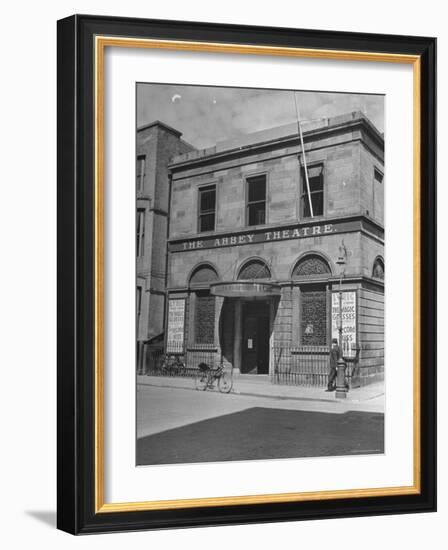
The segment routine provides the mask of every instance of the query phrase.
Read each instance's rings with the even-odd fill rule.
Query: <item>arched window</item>
[[[385,268],[383,259],[379,257],[375,259],[372,272],[372,277],[384,280],[384,278]]]
[[[327,276],[331,275],[331,270],[327,262],[323,258],[316,254],[310,254],[301,259],[296,265],[293,271],[292,275],[292,279],[299,279],[311,277],[316,276]]]
[[[210,283],[220,280],[216,271],[211,265],[204,264],[197,267],[193,272],[190,278],[190,287],[196,290],[190,294],[191,301],[190,303],[193,310],[194,321],[193,325],[194,343],[199,344],[214,344],[215,340],[215,315],[216,311],[215,296],[210,294],[209,287]]]
[[[267,279],[271,278],[271,273],[269,268],[267,264],[262,260],[254,259],[246,263],[241,269],[238,276],[238,280],[263,279]]]
[[[196,268],[193,272],[190,278],[190,286],[195,286],[199,285],[203,286],[218,280],[218,274],[212,266],[208,265],[201,265]]]
[[[331,275],[331,270],[327,261],[318,254],[310,253],[301,258],[294,267],[292,274],[292,279],[298,281],[302,281],[304,284],[300,286],[300,298],[301,302],[300,313],[300,344],[308,346],[323,346],[327,345],[327,327],[328,295],[325,284],[325,280]],[[311,280],[313,284],[305,284]]]

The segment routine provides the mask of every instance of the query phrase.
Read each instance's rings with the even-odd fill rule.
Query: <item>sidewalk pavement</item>
[[[267,375],[236,375],[233,379],[233,387],[231,393],[235,395],[243,395],[304,401],[341,403],[363,403],[367,402],[376,403],[382,402],[384,398],[384,382],[379,382],[359,388],[351,388],[345,399],[336,398],[335,392],[325,392],[325,388],[272,384]],[[153,386],[195,390],[194,379],[185,377],[165,377],[137,375],[137,384]]]

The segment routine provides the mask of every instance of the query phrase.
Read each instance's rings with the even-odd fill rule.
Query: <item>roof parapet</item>
[[[206,158],[217,154],[245,149],[260,144],[264,144],[278,140],[282,140],[295,137],[299,134],[296,122],[246,134],[233,138],[219,142],[214,146],[202,149],[198,149],[184,154],[174,156],[172,160],[173,165]],[[341,126],[345,124],[349,124],[357,120],[361,120],[367,123],[371,130],[377,135],[378,139],[384,141],[384,137],[365,114],[360,111],[355,111],[345,114],[332,117],[311,120],[302,122],[302,129],[305,136],[310,133]]]
[[[181,137],[183,134],[179,131],[172,127],[158,120],[156,120],[152,122],[144,125],[137,128],[137,132],[139,132],[143,131],[152,127],[158,126],[171,133],[175,134],[177,137]]]

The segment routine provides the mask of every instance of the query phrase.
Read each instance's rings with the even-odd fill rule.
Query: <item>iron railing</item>
[[[221,364],[222,358],[216,346],[206,345],[197,345],[189,347],[185,350],[183,344],[173,343],[169,343],[166,347],[166,353],[163,349],[147,347],[145,365],[146,366],[140,374],[155,376],[167,376],[194,377],[198,373],[200,364],[204,363],[211,368],[216,368]]]
[[[328,384],[329,358],[329,350],[328,346],[295,346],[283,343],[280,345],[274,345],[272,355],[274,363],[274,372],[271,376],[272,383],[279,384],[323,387]]]
[[[329,348],[325,346],[295,346],[285,343],[273,345],[271,357],[274,363],[271,378],[272,383],[277,384],[324,387],[328,384],[329,359]],[[167,346],[168,353],[159,347],[147,346],[143,371],[139,373],[154,376],[168,376],[193,377],[198,373],[200,363],[204,363],[211,368],[216,368],[223,363],[223,358],[217,347],[213,345],[195,345],[185,348],[181,345],[172,343]]]

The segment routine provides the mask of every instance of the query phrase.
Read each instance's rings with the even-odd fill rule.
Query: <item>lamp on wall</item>
[[[345,382],[345,363],[342,352],[343,342],[342,338],[343,330],[342,305],[342,280],[345,274],[345,266],[347,262],[347,258],[348,254],[343,239],[339,248],[339,255],[336,264],[340,266],[339,291],[339,321],[338,325],[339,341],[339,355],[337,367],[336,398],[345,398],[346,396],[347,390]]]
[[[347,260],[347,250],[344,243],[343,239],[339,248],[339,255],[336,264],[340,266],[339,291],[339,322],[338,326],[339,334],[339,346],[342,352],[342,300],[342,280],[345,274],[345,267]]]
[[[344,240],[342,240],[341,244],[339,247],[339,254],[338,259],[336,262],[336,264],[341,266],[345,266],[347,259],[347,255],[348,255],[346,247],[344,243]]]

